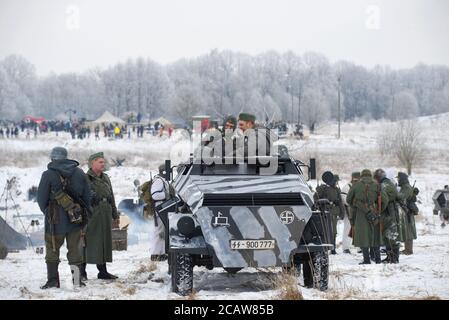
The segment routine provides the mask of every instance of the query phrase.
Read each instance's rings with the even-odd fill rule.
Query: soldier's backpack
[[[171,184],[166,182],[164,179],[158,176],[153,177],[148,181],[143,184],[141,188],[141,195],[140,195],[143,200],[145,204],[143,212],[143,214],[145,218],[153,217],[155,213],[155,202],[153,198],[151,193],[151,189],[152,185],[156,178],[157,179],[163,179],[164,183],[164,187],[167,183],[168,185],[168,191],[165,187],[165,199],[167,200],[175,196],[175,191]]]

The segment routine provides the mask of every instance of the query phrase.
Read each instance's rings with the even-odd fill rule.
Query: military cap
[[[361,176],[362,177],[372,177],[372,174],[370,170],[368,169],[364,169],[363,171],[362,169]]]
[[[158,170],[160,175],[164,174],[165,168],[165,164],[161,164],[160,166],[159,164]]]
[[[398,174],[397,178],[399,179],[403,179],[408,178],[408,175],[406,173],[402,172],[398,172]]]
[[[93,154],[89,157],[89,163],[90,163],[94,160],[98,158],[104,158],[104,153],[102,152],[98,152]]]
[[[240,113],[239,116],[239,120],[255,122],[256,118],[255,115],[248,113]]]
[[[351,177],[353,180],[356,179],[360,179],[361,173],[359,172],[352,172]]]
[[[62,147],[56,147],[51,150],[50,157],[51,160],[62,160],[67,159],[67,155],[68,155],[67,149],[66,149]]]

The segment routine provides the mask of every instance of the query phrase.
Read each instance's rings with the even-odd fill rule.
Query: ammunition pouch
[[[62,191],[58,191],[55,195],[55,199],[59,206],[60,205],[67,214],[70,222],[75,224],[79,224],[83,223],[84,209],[77,203],[65,192],[61,190]]]

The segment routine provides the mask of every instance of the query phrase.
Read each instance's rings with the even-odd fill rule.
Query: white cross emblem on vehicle
[[[294,214],[290,211],[283,211],[280,215],[280,219],[283,224],[291,224],[294,220]]]

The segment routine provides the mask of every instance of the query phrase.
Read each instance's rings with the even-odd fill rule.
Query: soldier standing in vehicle
[[[236,150],[241,150],[237,154],[241,152],[244,146],[242,155],[247,156],[261,156],[270,155],[271,149],[275,142],[278,138],[276,134],[272,131],[260,125],[256,126],[255,122],[256,120],[255,115],[248,113],[240,113],[238,119],[238,126],[239,130],[235,133],[236,141]],[[263,141],[267,142],[264,149],[260,144]],[[259,135],[265,134],[265,139],[259,139]]]
[[[82,205],[89,206],[91,191],[85,173],[78,167],[79,163],[77,161],[67,159],[67,149],[60,147],[56,147],[52,149],[50,156],[51,162],[47,165],[48,169],[42,175],[38,188],[37,201],[41,210],[45,216],[45,235],[47,274],[47,283],[40,289],[56,288],[60,287],[58,268],[59,260],[59,251],[65,240],[68,249],[67,257],[72,273],[72,280],[75,286],[84,286],[85,284],[81,281],[80,274],[80,266],[82,263],[82,257],[80,253],[81,237],[81,231],[85,223],[87,223],[87,216],[80,210],[90,210],[90,208],[83,208]],[[83,204],[74,201],[75,193],[78,198],[78,202],[83,202]],[[66,189],[71,189],[72,196],[68,195]]]
[[[342,188],[341,195],[343,203],[345,206],[346,210],[344,218],[344,225],[342,239],[342,244],[343,252],[350,254],[350,249],[352,242],[352,233],[351,228],[354,224],[354,208],[350,207],[347,203],[347,198],[346,200],[347,195],[354,184],[356,182],[360,179],[360,172],[353,172],[351,175],[351,181]]]
[[[409,182],[407,173],[399,172],[397,177],[398,179],[398,186],[400,187],[399,196],[399,200],[403,209],[404,213],[402,216],[401,233],[402,238],[404,242],[405,249],[401,253],[408,255],[413,254],[413,240],[417,238],[416,228],[414,215],[418,213],[412,211],[412,206],[416,200],[416,196],[412,187]]]
[[[244,133],[249,129],[254,129],[255,127],[255,122],[256,118],[255,115],[248,113],[241,113],[239,114],[238,125],[239,129]]]
[[[399,232],[399,214],[397,206],[398,194],[396,187],[386,176],[386,172],[382,169],[377,169],[374,174],[375,180],[381,185],[381,189],[386,193],[388,200],[386,208],[381,215],[382,231],[383,241],[386,246],[387,256],[382,262],[389,263],[399,263],[399,249],[400,245],[399,243],[400,239]]]
[[[331,252],[331,254],[336,254],[336,244],[337,226],[338,220],[344,218],[346,209],[344,207],[341,196],[341,192],[337,184],[339,177],[338,175],[333,175],[330,171],[326,171],[322,176],[322,180],[326,183],[317,187],[315,195],[317,199],[325,199],[329,200],[330,204],[330,211],[332,219],[333,235],[333,242],[334,248]]]
[[[87,278],[85,271],[85,264],[96,264],[99,272],[97,276],[99,279],[112,280],[117,278],[117,276],[110,274],[107,270],[106,262],[112,262],[112,219],[118,224],[119,218],[119,214],[116,207],[114,195],[110,179],[107,174],[104,173],[105,169],[105,160],[103,152],[98,152],[89,157],[89,169],[87,173],[88,178],[92,191],[92,201],[93,215],[89,219],[86,231],[86,243],[83,276]]]
[[[222,151],[223,155],[228,156],[232,156],[234,151],[235,145],[235,131],[237,127],[237,119],[233,116],[228,116],[225,120],[223,125],[222,136]]]
[[[362,249],[363,257],[363,261],[359,264],[370,264],[370,248],[374,251],[374,255],[376,264],[381,263],[380,252],[380,246],[382,243],[382,238],[379,221],[381,212],[385,210],[388,200],[386,194],[381,190],[380,185],[373,180],[371,171],[365,168],[361,173],[361,179],[354,184],[347,196],[347,202],[350,206],[355,208],[355,217],[354,226],[353,245]]]

